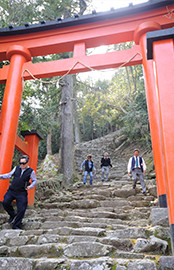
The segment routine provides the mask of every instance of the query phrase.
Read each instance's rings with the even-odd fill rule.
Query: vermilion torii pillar
[[[25,130],[27,131],[22,131],[21,134],[25,139],[25,143],[29,146],[28,147],[27,151],[28,150],[25,154],[27,154],[29,157],[29,165],[36,173],[37,169],[38,153],[39,145],[39,141],[43,139],[40,133],[36,130]],[[29,205],[33,205],[34,201],[35,190],[35,186],[34,188],[28,191],[28,203]]]
[[[158,94],[155,76],[153,64],[153,60],[147,60],[146,52],[147,50],[146,42],[147,44],[146,34],[147,32],[161,29],[161,27],[158,23],[151,21],[153,22],[146,22],[138,26],[135,32],[134,37],[136,44],[140,44],[141,48],[141,52],[143,57],[143,63],[145,82],[146,94],[148,111],[149,117],[151,136],[153,150],[153,154],[155,167],[157,187],[157,191],[159,200],[160,207],[167,207],[166,191],[166,187],[165,183],[166,181],[165,170],[164,159],[162,139],[161,128],[158,99],[159,99]]]
[[[22,85],[22,71],[24,63],[31,60],[31,56],[29,50],[20,45],[13,45],[8,48],[7,53],[7,57],[10,61],[10,65],[8,73],[3,101],[1,112],[0,149],[0,174],[11,172],[11,168],[16,139],[17,133],[18,122],[21,104],[22,94],[23,90]],[[3,201],[3,196],[7,189],[9,185],[9,180],[0,180],[0,185],[1,189],[0,196],[0,201]]]
[[[174,34],[174,28],[152,32],[151,32],[146,36],[148,37],[151,49],[151,54],[147,54],[149,58],[153,58],[154,62],[156,80],[157,84],[157,88],[159,100],[158,105],[159,103],[160,120],[162,135],[163,146],[166,177],[167,199],[169,218],[172,236],[172,242],[173,254],[174,252],[174,175],[173,171],[174,157],[174,40],[173,42]]]

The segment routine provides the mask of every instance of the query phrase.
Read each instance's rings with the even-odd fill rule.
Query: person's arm
[[[96,170],[94,164],[93,165],[93,170],[95,171]]]
[[[132,174],[131,173],[131,166],[132,158],[130,158],[128,164],[127,168],[128,172],[128,175]]]
[[[35,170],[33,170],[30,177],[32,182],[28,187],[27,185],[27,190],[34,188],[34,187],[36,184],[37,180],[36,179],[36,175],[34,171]]]
[[[83,167],[85,163],[85,159],[81,165],[80,171],[81,170],[83,170]]]
[[[0,179],[7,179],[11,178],[15,171],[16,167],[10,172],[5,174],[0,175]]]
[[[101,160],[101,169],[103,165],[103,157]]]
[[[146,172],[146,165],[144,159],[142,157],[142,163],[144,175]]]
[[[109,164],[111,168],[112,166],[111,161],[109,157]]]

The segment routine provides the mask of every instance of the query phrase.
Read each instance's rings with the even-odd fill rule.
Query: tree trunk
[[[48,134],[47,135],[47,154],[52,155],[52,146],[51,142],[52,134],[52,130],[50,129]]]
[[[80,134],[79,119],[78,113],[77,98],[77,92],[74,88],[73,91],[74,89],[73,94],[73,101],[74,99],[73,106],[73,116],[74,122],[73,120],[74,126],[74,140],[76,144],[79,143],[80,143]],[[72,78],[74,78],[73,82],[75,86],[76,82],[76,75]]]
[[[62,89],[61,100],[61,167],[64,177],[64,185],[68,185],[72,183],[73,169],[73,157],[74,159],[73,150],[73,106],[72,102],[73,92],[73,83],[72,76],[68,75],[61,80]]]
[[[80,131],[78,118],[77,109],[76,103],[74,103],[74,130],[75,142],[76,144],[80,143]]]

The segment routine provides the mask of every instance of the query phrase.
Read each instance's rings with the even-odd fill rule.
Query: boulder
[[[161,254],[165,254],[167,250],[168,245],[167,241],[162,240],[153,236],[151,236],[151,239],[145,239],[141,238],[137,239],[136,243],[134,247],[134,251],[138,253],[145,252],[156,252]]]
[[[174,257],[164,256],[162,258],[161,256],[159,261],[160,265],[160,269],[163,270],[173,270],[174,268]]]
[[[152,226],[160,225],[166,227],[170,226],[169,225],[168,214],[168,209],[166,208],[152,208],[150,216],[150,220],[152,224]]]
[[[127,270],[157,270],[157,268],[155,262],[152,261],[147,259],[148,260],[142,259],[144,260],[136,260],[129,263],[128,262]]]
[[[13,258],[3,257],[5,258],[0,257],[0,269],[3,270],[8,270],[6,269],[13,270],[19,270],[23,269],[28,270],[33,270],[33,263],[31,259],[17,258]]]

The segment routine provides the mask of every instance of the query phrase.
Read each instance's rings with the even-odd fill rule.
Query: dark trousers
[[[27,207],[28,201],[27,195],[27,191],[17,192],[19,191],[11,191],[9,188],[7,192],[4,196],[4,199],[2,203],[4,208],[10,216],[11,217],[13,218],[16,215],[13,225],[13,228],[19,227],[21,223],[25,213]],[[15,200],[16,200],[17,212],[16,214],[15,211],[12,205],[12,201]]]

